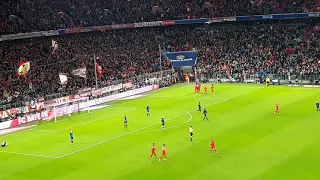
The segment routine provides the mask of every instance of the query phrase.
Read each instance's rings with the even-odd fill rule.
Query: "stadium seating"
[[[94,77],[93,54],[103,57],[101,63],[105,76],[99,80],[101,84],[106,84],[118,79],[122,80],[131,77],[145,73],[159,71],[159,56],[158,45],[163,44],[164,48],[176,51],[181,50],[189,50],[195,47],[199,52],[200,59],[197,66],[199,71],[210,76],[216,73],[226,73],[224,72],[255,74],[263,71],[270,73],[282,75],[287,74],[313,74],[319,72],[319,29],[315,25],[310,31],[310,35],[306,36],[306,24],[299,21],[274,21],[242,23],[232,23],[209,25],[175,26],[163,28],[145,28],[107,32],[85,33],[59,37],[55,38],[59,43],[59,49],[56,55],[52,55],[50,48],[51,38],[38,38],[13,41],[1,41],[1,55],[0,76],[3,87],[9,87],[10,92],[19,92],[20,101],[27,98],[62,92],[71,92],[79,88],[94,85]],[[69,73],[74,69],[87,66],[87,78],[70,78],[67,86],[62,90],[59,84],[58,73]],[[17,66],[21,60],[32,61],[32,67],[28,75],[28,79],[17,78]],[[164,61],[164,69],[170,69],[170,63]],[[28,87],[32,85],[32,90]]]
[[[239,15],[253,15],[260,14],[304,12],[313,11],[317,9],[314,5],[314,0],[285,0],[281,1],[277,0],[270,1],[264,0],[245,0],[241,1],[231,0],[212,0],[208,1],[192,0],[183,0],[179,1],[169,0],[154,0],[150,1],[144,0],[126,0],[108,1],[96,0],[92,1],[84,0],[79,0],[75,1],[67,0],[62,1],[56,0],[28,1],[17,1],[1,0],[0,19],[0,34],[10,34],[22,32],[30,32],[44,30],[51,30],[61,28],[90,26],[97,25],[129,23],[147,21],[175,19],[200,18],[203,17],[217,17]]]

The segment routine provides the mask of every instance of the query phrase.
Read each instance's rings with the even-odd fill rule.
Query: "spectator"
[[[56,0],[24,1],[18,1],[2,0],[0,12],[0,35],[47,30],[52,30],[62,28],[68,28],[113,24],[132,23],[136,22],[175,19],[201,18],[206,17],[221,17],[239,15],[269,14],[274,13],[298,13],[311,11],[315,11],[314,0],[289,0],[279,1],[273,0],[269,1],[265,0],[244,0],[240,1],[232,0],[183,0],[179,1],[169,0],[154,0],[150,1],[144,0],[108,0],[110,1],[96,0],[91,1],[85,0],[79,0],[75,1],[67,0],[62,1]]]

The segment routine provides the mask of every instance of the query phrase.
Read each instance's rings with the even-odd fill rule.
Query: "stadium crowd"
[[[198,18],[207,17],[218,17],[240,15],[275,14],[276,13],[297,13],[314,11],[319,10],[315,5],[316,0],[244,0],[240,1],[234,0],[183,0],[179,1],[169,0],[111,0],[107,1],[101,0],[79,0],[75,1],[67,0],[62,1],[56,0],[24,1],[18,1],[2,0],[0,11],[0,34],[10,34],[24,32],[30,32],[44,30],[52,30],[61,28],[82,27],[88,26],[113,24],[130,23],[145,21],[176,19]]]
[[[319,48],[319,31],[312,32],[307,36],[305,32],[310,31],[305,23],[281,21],[282,22],[267,22],[233,23],[225,23],[213,25],[197,25],[147,28],[102,32],[86,33],[54,37],[59,44],[58,50],[52,55],[51,38],[47,37],[0,42],[0,56],[1,60],[0,69],[0,79],[2,91],[10,94],[18,100],[26,100],[37,96],[42,97],[46,95],[62,92],[73,92],[77,89],[95,85],[94,55],[103,59],[97,62],[102,66],[104,76],[99,79],[99,84],[106,85],[115,80],[125,80],[141,74],[159,71],[160,67],[158,44],[168,50],[190,50],[194,48],[199,51],[198,73],[203,73],[209,76],[215,73],[240,73],[254,74],[262,71],[280,74],[289,73],[309,74],[318,72]],[[90,1],[85,0],[71,1],[42,0],[37,2],[29,1],[14,1],[4,0],[0,9],[0,34],[7,34],[64,28],[111,24],[128,23],[159,20],[244,15],[317,11],[314,0],[284,0],[280,1],[250,0],[241,1],[229,0],[212,0],[208,1],[196,0],[185,0],[181,1],[163,0],[142,1],[132,0],[105,1],[99,0]],[[31,61],[31,70],[26,77],[17,78],[17,65],[22,61]],[[71,74],[73,70],[84,67],[87,69],[86,78],[80,78]],[[60,84],[58,73],[67,73],[69,77],[68,85],[64,86]],[[170,62],[163,60],[163,70],[171,69]]]
[[[100,84],[107,84],[118,79],[122,80],[142,74],[160,71],[160,66],[158,45],[161,44],[164,49],[176,51],[197,49],[199,53],[199,60],[197,66],[198,71],[210,76],[216,73],[237,73],[256,74],[262,72],[282,75],[287,73],[296,74],[309,74],[318,73],[320,69],[319,62],[320,58],[319,51],[320,44],[319,37],[319,29],[315,25],[311,30],[305,22],[289,20],[291,21],[273,21],[238,23],[226,23],[211,25],[188,25],[167,27],[145,28],[104,32],[86,33],[54,37],[59,43],[59,48],[55,54],[51,54],[51,38],[36,38],[1,42],[1,57],[0,74],[2,86],[9,89],[10,94],[15,94],[22,100],[36,95],[42,97],[48,94],[75,90],[83,87],[94,86],[95,80],[94,76],[93,55],[100,56],[101,60],[97,61],[102,67],[104,75],[99,81]],[[31,61],[31,69],[25,78],[17,78],[17,66],[21,60]],[[71,75],[72,71],[82,67],[87,67],[87,78],[81,78]],[[68,73],[70,78],[66,87],[61,87],[58,73]],[[163,60],[163,70],[171,69],[170,62]]]

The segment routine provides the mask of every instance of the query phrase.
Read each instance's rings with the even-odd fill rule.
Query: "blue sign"
[[[164,54],[167,58],[167,59],[171,61],[173,67],[191,66],[194,66],[196,64],[197,56],[197,51],[182,51],[178,52],[165,52]]]

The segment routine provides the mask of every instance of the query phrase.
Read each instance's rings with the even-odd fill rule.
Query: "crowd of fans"
[[[176,19],[198,18],[209,17],[216,17],[240,15],[250,15],[280,13],[297,13],[314,11],[319,10],[316,4],[316,0],[244,0],[240,1],[236,0],[182,0],[178,1],[170,0],[107,0],[76,0],[78,1],[66,0],[62,1],[56,0],[24,1],[18,0],[19,1],[2,0],[0,11],[0,34],[9,34],[45,30],[52,30],[61,28],[82,27],[88,26],[113,24],[130,23],[145,21]]]
[[[310,25],[310,29],[306,32],[308,25],[299,23],[279,24],[273,24],[265,23],[257,24],[250,24],[235,26],[212,28],[209,29],[205,28],[194,36],[194,46],[198,47],[201,53],[201,59],[198,70],[210,77],[217,72],[221,72],[225,74],[249,74],[258,76],[262,73],[267,74],[274,74],[278,76],[303,75],[317,75],[320,71],[320,53],[319,49],[320,45],[318,27]],[[305,36],[310,33],[310,37]]]
[[[58,50],[52,55],[51,42],[51,37],[37,38],[0,42],[0,61],[0,81],[3,89],[7,89],[10,94],[16,95],[18,100],[22,100],[37,96],[42,97],[49,94],[72,91],[89,86],[93,87],[95,83],[94,55],[102,59],[97,61],[102,67],[104,76],[99,79],[99,84],[107,84],[115,80],[124,80],[144,73],[156,72],[160,70],[159,51],[159,44],[165,49],[174,51],[195,49],[199,51],[199,57],[197,68],[199,72],[210,76],[216,73],[237,73],[256,74],[262,72],[282,75],[287,74],[311,74],[318,73],[320,69],[319,63],[320,31],[315,24],[309,25],[302,21],[285,21],[241,22],[225,23],[210,25],[188,25],[165,27],[143,28],[103,32],[85,33],[53,37],[59,44]],[[31,68],[26,77],[17,78],[17,66],[21,60],[31,61]],[[85,66],[87,70],[86,78],[72,75],[72,71]],[[60,84],[58,73],[67,73],[69,77],[69,83],[64,87]],[[162,64],[163,70],[171,69],[170,62],[164,60]]]

